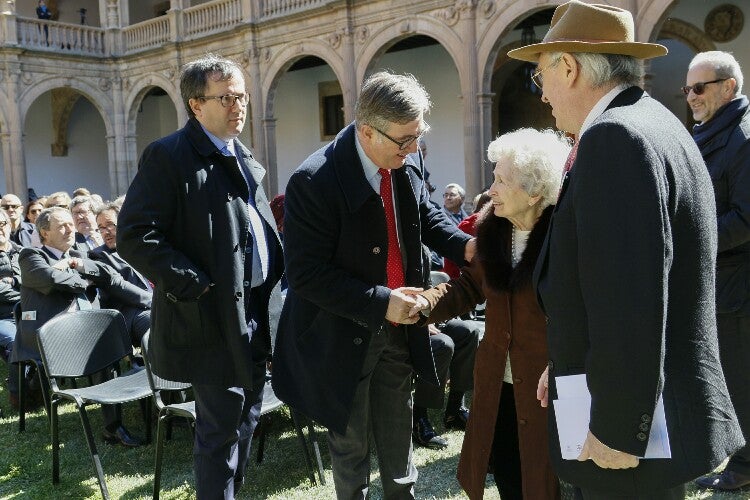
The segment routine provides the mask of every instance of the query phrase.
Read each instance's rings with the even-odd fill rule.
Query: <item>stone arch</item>
[[[652,42],[656,42],[660,31],[667,18],[669,12],[676,4],[679,0],[649,0],[644,7],[638,10],[634,16],[636,41]]]
[[[154,87],[158,87],[167,93],[175,107],[177,114],[178,122],[176,128],[187,120],[187,112],[185,111],[179,91],[173,81],[157,73],[151,73],[140,78],[132,84],[128,94],[125,96],[123,106],[127,116],[126,129],[126,133],[131,136],[136,134],[136,121],[138,108],[149,90]]]
[[[654,40],[668,38],[677,40],[683,43],[696,53],[716,50],[716,45],[704,31],[692,24],[682,20],[670,18],[666,20]]]
[[[392,45],[401,40],[417,35],[424,35],[435,39],[449,54],[457,70],[461,89],[465,91],[469,85],[470,77],[461,71],[462,66],[459,62],[463,52],[463,43],[458,35],[453,29],[437,19],[426,15],[418,15],[411,19],[407,19],[398,25],[388,24],[373,34],[357,57],[356,81],[357,93],[360,85],[368,71],[372,66]]]
[[[343,88],[346,82],[343,60],[339,54],[327,43],[318,39],[308,39],[296,44],[285,46],[272,60],[266,70],[261,86],[263,93],[263,118],[270,118],[274,116],[274,98],[280,79],[296,61],[306,56],[313,56],[322,59],[333,71]]]
[[[102,119],[105,126],[106,136],[114,136],[114,127],[112,122],[113,110],[113,105],[111,97],[100,87],[108,88],[109,80],[102,79],[99,86],[92,85],[89,81],[77,78],[54,77],[45,79],[30,87],[21,93],[18,105],[18,109],[26,111],[20,117],[20,125],[22,131],[25,125],[26,114],[31,105],[39,97],[46,92],[59,88],[68,88],[76,91],[85,97],[98,111]]]

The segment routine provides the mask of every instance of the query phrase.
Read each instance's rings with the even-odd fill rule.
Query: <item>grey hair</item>
[[[734,96],[741,95],[743,84],[743,76],[740,65],[731,53],[722,51],[708,51],[699,53],[692,59],[687,70],[693,69],[696,65],[707,64],[713,68],[717,79],[725,79],[732,78],[737,82],[734,91]]]
[[[8,224],[9,225],[11,221],[9,216],[5,210],[0,210],[0,218],[2,218],[6,220]]]
[[[428,93],[412,74],[399,75],[384,71],[372,75],[364,82],[355,106],[355,120],[357,127],[367,124],[382,130],[387,128],[390,123],[404,124],[423,117],[431,109],[431,103]]]
[[[75,207],[82,204],[87,203],[89,204],[89,209],[93,211],[94,209],[93,203],[91,197],[87,195],[80,195],[74,197],[70,202],[69,207],[71,211]]]
[[[111,201],[106,203],[104,203],[98,206],[94,213],[98,217],[102,213],[106,211],[113,211],[117,217],[118,216],[122,206],[122,202],[118,202],[117,199],[115,201]]]
[[[540,131],[532,128],[523,128],[500,136],[489,144],[488,151],[488,158],[493,164],[505,158],[509,163],[512,180],[530,196],[541,196],[540,204],[542,209],[555,204],[558,196],[563,167],[571,148],[569,140],[562,134],[549,129]]]
[[[41,211],[36,220],[35,224],[38,232],[40,236],[40,240],[44,243],[44,238],[42,235],[42,230],[47,231],[50,229],[51,221],[52,216],[58,213],[67,214],[70,218],[71,214],[69,210],[58,206],[52,206],[54,207],[46,208]]]
[[[456,183],[448,183],[450,184],[446,185],[444,191],[446,191],[449,189],[455,188],[458,192],[459,196],[461,197],[462,201],[465,199],[465,190],[463,187]]]
[[[209,77],[216,78],[220,81],[225,81],[237,76],[244,80],[241,68],[236,62],[218,56],[214,54],[209,53],[199,59],[188,63],[183,66],[180,76],[180,89],[184,104],[189,116],[193,118],[194,114],[189,103],[190,99],[194,99],[204,96]]]
[[[641,86],[643,79],[643,66],[641,61],[635,57],[617,54],[583,53],[570,53],[581,66],[581,72],[591,83],[595,89],[611,83]],[[562,52],[555,52],[549,55],[551,61],[562,57]]]

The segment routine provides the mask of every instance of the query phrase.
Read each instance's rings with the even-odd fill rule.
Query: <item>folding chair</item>
[[[186,418],[190,422],[192,430],[196,420],[195,401],[167,404],[162,397],[163,393],[184,392],[192,386],[190,384],[171,381],[163,378],[154,373],[149,354],[149,341],[150,333],[148,332],[142,337],[141,348],[149,384],[154,398],[154,402],[159,412],[158,416],[153,493],[153,499],[158,500],[160,493],[160,484],[164,442],[171,437],[171,420],[176,417]]]
[[[30,359],[17,362],[18,378],[18,396],[19,428],[19,432],[25,432],[26,400],[29,392],[28,381],[26,377],[26,368],[34,369],[41,390],[44,406],[49,418],[49,402],[47,399],[47,392],[44,386],[45,382],[42,374],[44,369],[36,360]],[[14,305],[13,312],[14,319],[17,329],[20,324],[22,311],[20,301]],[[13,367],[8,368],[13,370]]]
[[[86,377],[112,367],[132,352],[129,335],[122,315],[116,310],[81,310],[58,315],[47,322],[40,328],[37,340],[50,386],[50,417],[51,421],[53,484],[59,483],[59,452],[58,405],[65,400],[72,401],[77,407],[98,479],[103,499],[110,499],[101,464],[85,407],[91,404],[120,404],[148,397],[152,395],[145,370],[136,369],[101,383],[82,388],[59,389],[60,378]],[[147,441],[150,441],[150,406],[145,405],[145,413]]]

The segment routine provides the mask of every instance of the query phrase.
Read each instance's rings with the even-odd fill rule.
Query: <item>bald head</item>
[[[11,223],[12,229],[15,230],[20,224],[23,219],[23,205],[19,197],[13,194],[7,194],[0,199],[0,209],[6,212]]]

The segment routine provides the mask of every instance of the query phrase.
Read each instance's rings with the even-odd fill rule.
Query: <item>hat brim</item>
[[[531,62],[537,62],[541,53],[545,52],[590,53],[614,54],[630,56],[640,59],[648,59],[668,54],[668,49],[663,45],[651,43],[629,42],[595,42],[573,41],[553,41],[551,42],[542,42],[511,50],[507,54],[510,58]]]

